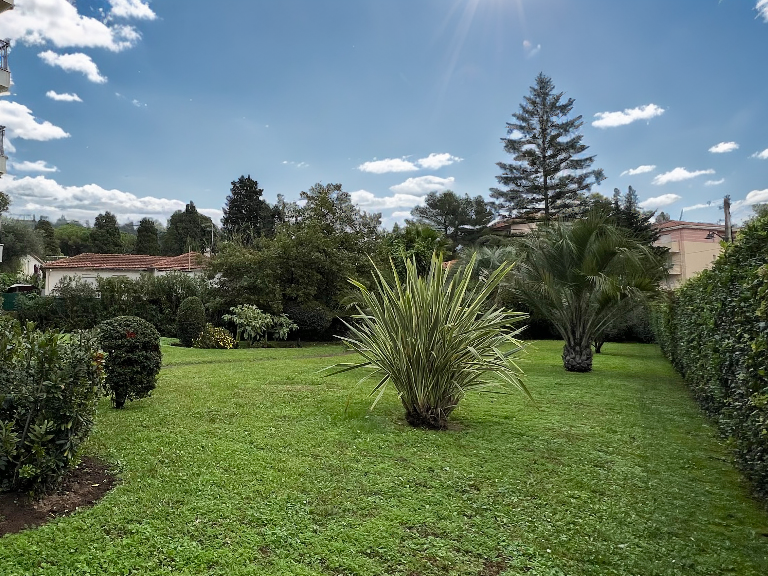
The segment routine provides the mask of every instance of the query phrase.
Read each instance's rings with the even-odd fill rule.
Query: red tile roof
[[[175,270],[179,271],[198,270],[203,268],[202,256],[194,251],[180,256],[169,257],[165,256],[84,253],[77,256],[62,259],[44,264],[43,269],[98,269],[121,270],[149,270],[153,269],[165,271]]]

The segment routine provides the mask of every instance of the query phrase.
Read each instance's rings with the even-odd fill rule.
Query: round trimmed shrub
[[[196,296],[190,296],[182,301],[177,312],[177,335],[182,345],[186,347],[191,347],[196,339],[198,338],[205,327],[206,323],[204,306],[200,298]]]
[[[106,374],[105,387],[112,400],[113,406],[119,409],[124,407],[126,401],[147,397],[156,386],[157,377],[161,366],[160,337],[158,332],[149,322],[134,316],[121,316],[102,322],[98,328],[99,341],[103,351],[107,353],[105,368]]]
[[[333,319],[333,314],[326,308],[320,304],[314,303],[308,303],[301,305],[297,303],[285,305],[285,314],[299,327],[294,336],[300,339],[309,340],[322,340],[332,323]]]

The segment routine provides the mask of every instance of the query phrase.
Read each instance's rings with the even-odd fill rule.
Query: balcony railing
[[[9,72],[8,59],[8,50],[10,46],[10,41],[6,40],[0,39],[0,70],[5,70],[3,71]]]

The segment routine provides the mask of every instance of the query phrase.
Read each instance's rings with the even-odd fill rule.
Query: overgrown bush
[[[270,333],[275,340],[286,340],[289,333],[297,328],[296,324],[284,314],[278,315],[272,315],[264,312],[255,306],[251,305],[239,305],[231,309],[231,313],[222,317],[224,321],[233,323],[237,330],[237,340],[245,339],[249,341],[251,345],[257,342],[267,343]]]
[[[406,280],[390,282],[378,270],[375,277],[375,290],[369,290],[361,283],[353,281],[360,291],[363,300],[353,323],[349,325],[350,336],[341,338],[364,358],[361,362],[336,364],[336,373],[359,368],[368,368],[372,372],[369,376],[379,381],[372,393],[377,395],[374,406],[390,383],[395,389],[406,411],[406,419],[411,425],[433,428],[444,428],[451,413],[467,391],[483,389],[501,383],[528,393],[521,379],[521,372],[510,358],[522,349],[512,325],[524,319],[526,315],[493,307],[487,308],[485,303],[511,268],[510,263],[500,266],[470,290],[474,257],[463,270],[449,277],[440,259],[434,256],[427,276],[420,276],[414,260],[406,261]]]
[[[703,409],[718,422],[721,432],[731,440],[742,467],[763,496],[768,495],[768,216],[749,222],[740,233],[735,243],[727,246],[712,268],[687,282],[659,308],[654,318],[654,324],[661,347],[692,389]]]
[[[232,349],[237,346],[237,342],[226,329],[219,327],[214,327],[212,324],[208,323],[193,344],[193,347],[203,349]]]
[[[98,328],[99,343],[107,355],[105,367],[106,375],[105,388],[112,401],[114,407],[119,409],[124,407],[126,401],[147,397],[156,386],[157,376],[161,367],[160,335],[151,324],[140,318],[132,316],[121,316],[102,322]]]
[[[18,322],[0,322],[0,490],[37,490],[53,484],[76,462],[80,446],[92,429],[103,373],[104,356],[99,349],[94,334],[89,332],[78,332],[65,337],[54,331],[41,332],[34,329],[34,324],[27,324],[23,329]]]
[[[206,322],[204,305],[198,296],[191,296],[182,301],[177,313],[177,318],[176,322],[177,330],[177,335],[182,345],[186,347],[191,347],[194,341],[201,333],[205,327]]]

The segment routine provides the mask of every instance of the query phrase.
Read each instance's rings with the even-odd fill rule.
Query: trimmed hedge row
[[[741,466],[754,483],[758,493],[768,498],[768,332],[768,216],[750,221],[740,233],[735,243],[728,246],[712,268],[687,282],[660,306],[654,320],[655,333],[662,349],[685,379],[704,410],[717,421],[721,431],[732,443]]]

